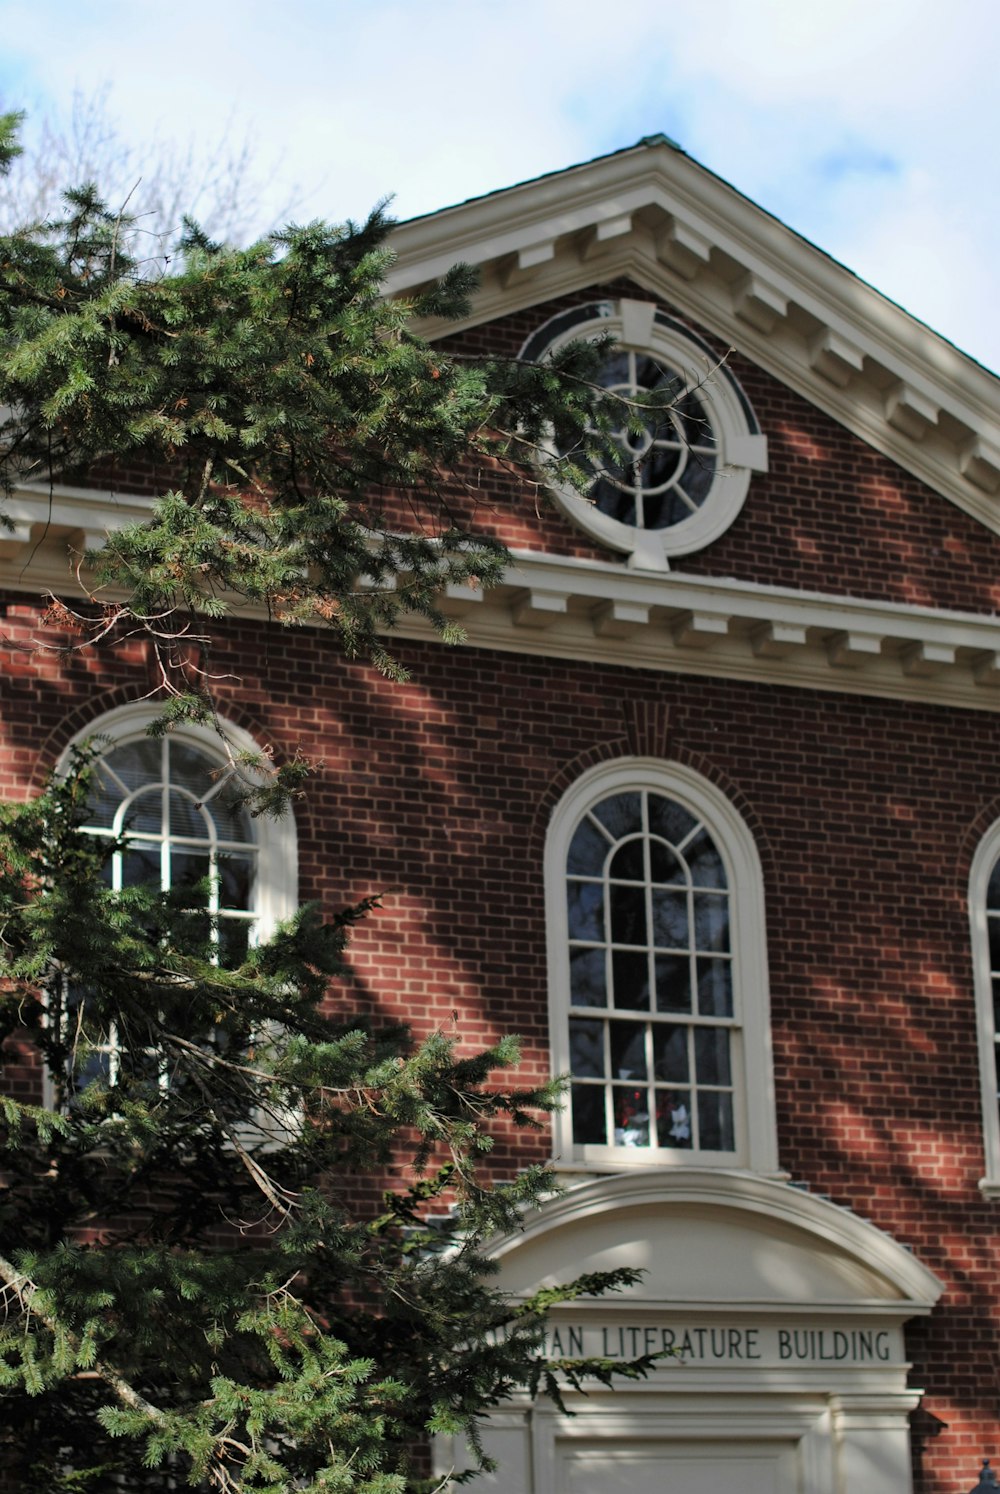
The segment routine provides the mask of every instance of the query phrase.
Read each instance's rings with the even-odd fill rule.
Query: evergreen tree
[[[547,1363],[540,1352],[545,1311],[561,1292],[516,1307],[492,1287],[485,1244],[552,1185],[534,1170],[493,1189],[479,1175],[493,1123],[529,1125],[559,1102],[558,1084],[523,1093],[493,1082],[518,1059],[512,1039],[468,1060],[442,1035],[414,1047],[402,1030],[369,1030],[341,1008],[336,989],[349,928],[367,906],[325,920],[309,907],[261,947],[224,961],[204,888],[112,891],[105,873],[115,845],[82,832],[96,766],[87,753],[35,803],[6,808],[0,822],[0,1040],[21,1033],[52,1076],[50,1103],[0,1100],[0,1462],[19,1491],[194,1488],[223,1491],[389,1491],[420,1488],[427,1437],[440,1430],[475,1436],[478,1418],[518,1387],[550,1389],[589,1373],[608,1379],[607,1363]],[[387,222],[380,212],[359,228],[298,227],[239,252],[210,243],[192,224],[177,274],[151,281],[128,261],[122,221],[87,186],[68,194],[65,220],[0,239],[0,456],[5,484],[60,481],[110,460],[139,460],[169,475],[148,522],[115,533],[93,557],[89,592],[65,603],[90,646],[139,629],[158,651],[166,701],[164,721],[212,718],[212,700],[185,644],[204,642],[235,600],[262,608],[277,624],[322,624],[341,647],[398,674],[384,635],[404,611],[447,627],[435,600],[446,581],[498,579],[503,550],[452,520],[451,500],[484,461],[517,462],[550,426],[582,456],[562,469],[581,477],[591,441],[611,424],[590,381],[597,352],[576,347],[547,368],[445,357],[410,333],[414,314],[461,312],[471,279],[461,268],[411,303],[383,300]],[[247,791],[256,812],[274,812],[298,785],[302,767],[291,763]],[[568,1284],[565,1295],[608,1290],[629,1279],[621,1272]],[[0,121],[0,167],[13,156],[15,119]],[[401,528],[389,495],[403,493],[419,520]],[[95,1061],[113,1043],[114,1066]]]

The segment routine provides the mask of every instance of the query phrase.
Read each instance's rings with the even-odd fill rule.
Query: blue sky
[[[249,137],[267,187],[260,204],[261,231],[290,204],[298,217],[360,217],[378,198],[393,192],[399,217],[423,212],[615,149],[658,130],[978,359],[1000,370],[997,243],[1000,238],[1000,108],[996,84],[1000,7],[994,0],[842,0],[493,0],[178,0],[165,7],[147,0],[1,0],[0,103],[58,117],[78,87],[88,94],[107,85],[107,106],[124,136],[155,155],[173,140],[211,157],[224,141]]]

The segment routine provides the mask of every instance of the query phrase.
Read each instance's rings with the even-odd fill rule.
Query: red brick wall
[[[1000,1438],[994,1320],[1000,1308],[996,1206],[983,1202],[976,1186],[984,1168],[965,883],[979,832],[1000,809],[1000,723],[992,715],[736,682],[665,676],[431,645],[400,644],[412,683],[391,686],[368,668],[345,664],[322,634],[279,634],[248,624],[229,628],[213,662],[240,680],[221,689],[223,709],[285,754],[300,750],[322,762],[299,818],[302,895],[332,908],[379,890],[386,906],[360,929],[353,947],[354,986],[334,1001],[456,1031],[472,1047],[513,1029],[525,1038],[525,1080],[548,1073],[542,853],[546,818],[560,787],[590,763],[636,750],[661,752],[694,766],[730,793],[756,834],[765,872],[780,1152],[789,1173],[892,1233],[949,1284],[941,1307],[910,1334],[915,1382],[927,1389],[925,1425],[946,1424],[921,1452],[920,1494],[953,1494]],[[140,648],[96,659],[9,652],[0,684],[0,779],[7,794],[27,794],[83,720],[149,688]],[[497,1146],[498,1170],[547,1153],[544,1135]],[[0,625],[10,639],[26,628],[30,608],[13,598]]]

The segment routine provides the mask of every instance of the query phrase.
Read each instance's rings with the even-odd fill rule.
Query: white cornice
[[[471,316],[462,324],[427,323],[430,337],[461,329],[623,273],[694,318],[994,531],[1000,534],[1000,384],[994,376],[725,183],[666,143],[644,145],[399,226],[392,237],[397,260],[387,286],[400,295],[427,282],[461,259],[479,266],[482,281]]]
[[[1000,617],[922,607],[692,575],[634,569],[621,563],[552,557],[539,552],[515,551],[504,583],[489,592],[454,586],[442,597],[442,607],[463,625],[468,646],[626,667],[770,683],[1000,712]],[[71,596],[82,549],[99,546],[104,532],[149,515],[152,499],[71,488],[51,492],[24,487],[14,492],[7,506],[14,528],[0,534],[0,588],[37,595],[45,591]],[[436,635],[419,619],[403,619],[396,631],[404,638],[429,639]],[[240,617],[256,616],[252,609],[240,607]]]

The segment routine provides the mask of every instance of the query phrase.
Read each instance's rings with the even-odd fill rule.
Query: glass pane
[[[125,786],[125,792],[129,793],[142,786],[162,782],[163,747],[161,742],[148,737],[144,737],[108,752],[103,760],[114,774]]]
[[[1000,916],[989,915],[987,919],[989,940],[990,962],[991,970],[995,972],[1000,971]]]
[[[612,857],[609,868],[609,875],[622,880],[644,881],[646,876],[642,838],[635,838],[625,842]]]
[[[202,853],[173,850],[171,854],[171,888],[190,888],[210,878],[212,869],[209,855]],[[207,903],[211,893],[206,889],[201,900]]]
[[[655,794],[648,795],[650,832],[659,835],[675,847],[681,845],[696,827],[698,822],[689,812],[676,802]]]
[[[699,1140],[702,1150],[712,1151],[731,1152],[735,1151],[732,1096],[726,1093],[703,1092],[698,1097]]]
[[[1000,1034],[1000,977],[994,977],[992,984],[993,992],[994,1028],[995,1032]]]
[[[613,1003],[615,1007],[628,1010],[650,1010],[648,957],[646,953],[615,951],[612,956],[613,990]]]
[[[205,807],[215,823],[217,834],[220,840],[253,844],[256,838],[251,818],[240,798],[241,788],[237,781],[231,778],[225,781],[218,790],[207,798]]]
[[[688,948],[687,894],[662,891],[654,888],[652,895],[654,942],[658,947],[677,948]]]
[[[632,385],[629,356],[627,352],[619,349],[610,353],[602,363],[597,376],[597,382],[606,389],[624,388],[631,391]]]
[[[678,480],[678,484],[681,489],[698,508],[705,501],[713,485],[715,474],[714,464],[708,459],[695,452],[689,452],[686,465]]]
[[[713,1028],[695,1028],[694,1035],[696,1079],[699,1085],[720,1085],[727,1086],[731,1084],[729,1031],[725,1029]]]
[[[125,828],[127,832],[142,834],[161,834],[163,830],[162,793],[160,786],[155,785],[142,792],[129,804],[125,817]]]
[[[723,895],[701,894],[694,895],[695,930],[695,945],[697,949],[723,952],[729,950],[728,923],[728,899]]]
[[[570,955],[571,1003],[577,1006],[605,1006],[607,1002],[605,986],[605,954],[603,949],[572,949]]]
[[[569,1023],[570,1043],[570,1069],[574,1077],[593,1078],[605,1078],[604,1043],[604,1023],[600,1021],[590,1021],[575,1019]]]
[[[633,495],[624,491],[606,478],[600,478],[589,491],[588,496],[590,500],[599,511],[622,523],[634,526],[636,521],[635,499]]]
[[[115,813],[123,797],[122,791],[109,774],[102,771],[102,764],[98,763],[95,767],[91,782],[91,787],[88,799],[87,824],[92,827],[111,828]]]
[[[121,857],[123,887],[133,887],[153,884],[158,890],[161,886],[161,864],[159,848],[138,848],[133,844]]]
[[[693,883],[697,887],[726,888],[727,882],[721,856],[704,827],[686,847],[684,854],[687,861]]]
[[[171,784],[186,789],[198,803],[203,801],[216,785],[219,768],[215,761],[200,749],[181,742],[171,741],[169,745],[169,767]]]
[[[605,1092],[603,1086],[573,1085],[571,1094],[574,1143],[581,1145],[607,1145],[605,1102]]]
[[[251,906],[252,889],[255,866],[253,858],[223,853],[218,862],[218,873],[220,884],[220,905],[227,908],[249,910]]]
[[[628,835],[640,833],[642,829],[641,796],[636,791],[611,796],[595,806],[592,812],[599,821],[607,827],[614,840],[619,840]]]
[[[614,1119],[614,1140],[616,1145],[630,1147],[647,1147],[650,1143],[650,1121],[647,1090],[616,1086],[612,1092]]]
[[[686,875],[683,866],[671,849],[660,840],[652,839],[650,845],[651,878],[652,882],[677,885],[686,883]]]
[[[689,1082],[688,1027],[681,1025],[657,1025],[653,1027],[654,1072],[656,1079],[685,1085]]]
[[[729,1016],[733,1015],[732,966],[730,960],[698,958],[696,962],[698,993],[698,1010],[702,1015]]]
[[[692,391],[675,403],[674,416],[681,426],[686,447],[713,447],[716,441],[705,407],[696,392]]]
[[[657,955],[655,959],[656,1009],[661,1012],[691,1012],[690,962],[687,956],[677,957]]]
[[[246,960],[253,924],[252,920],[230,919],[222,918],[218,924],[218,956],[220,965],[227,969],[236,969]]]
[[[567,887],[568,922],[571,939],[579,940],[602,941],[604,936],[603,884],[569,881]]]
[[[646,1076],[646,1058],[645,1045],[646,1023],[613,1022],[609,1023],[612,1078],[620,1080],[644,1080]]]
[[[690,1095],[685,1091],[672,1091],[656,1090],[657,1131],[658,1143],[662,1147],[690,1149],[693,1144],[690,1103]]]
[[[648,943],[646,916],[646,893],[643,887],[612,885],[610,889],[611,935],[613,942],[621,944],[644,944]]]
[[[169,833],[174,836],[197,839],[207,841],[211,839],[211,828],[204,812],[198,808],[192,800],[182,793],[171,791],[169,795]]]
[[[584,819],[577,828],[569,847],[567,862],[567,871],[571,874],[598,876],[603,874],[605,859],[610,849],[609,839],[588,819]]]

